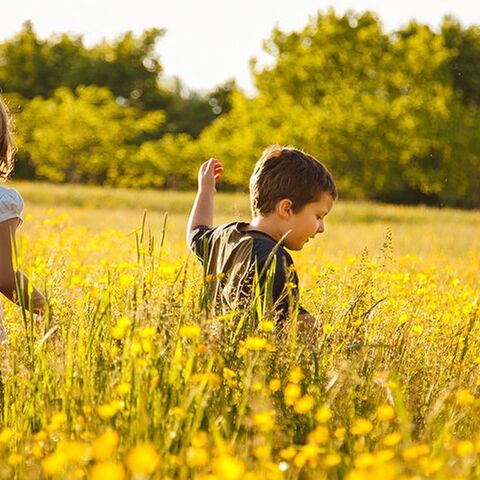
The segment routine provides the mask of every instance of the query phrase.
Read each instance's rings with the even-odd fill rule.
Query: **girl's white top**
[[[17,218],[23,223],[22,213],[24,204],[21,196],[15,189],[3,187],[0,187],[0,223],[10,219]]]
[[[15,189],[3,187],[0,187],[0,223],[11,219],[18,218],[20,223],[23,222],[22,212],[24,204],[21,196]],[[0,301],[0,345],[5,344],[7,341],[6,331],[3,322],[3,313],[2,304]]]

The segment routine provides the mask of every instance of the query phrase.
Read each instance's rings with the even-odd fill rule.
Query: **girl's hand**
[[[199,170],[198,177],[198,189],[201,191],[216,191],[215,187],[216,183],[221,177],[223,167],[219,160],[215,158],[211,158],[202,164]]]

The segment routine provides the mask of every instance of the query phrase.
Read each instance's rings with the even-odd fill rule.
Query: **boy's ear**
[[[278,202],[277,207],[277,212],[279,216],[283,219],[288,219],[290,215],[292,212],[292,208],[293,202],[289,199],[283,199]]]

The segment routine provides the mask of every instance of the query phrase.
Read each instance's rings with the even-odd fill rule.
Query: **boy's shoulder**
[[[223,256],[234,250],[243,249],[248,250],[251,258],[263,263],[274,255],[280,258],[285,258],[288,264],[292,263],[291,257],[281,244],[278,243],[274,238],[263,232],[249,228],[249,223],[241,221],[235,221],[218,225],[214,227],[208,227],[201,224],[193,229],[190,244],[192,249],[198,254],[204,255],[204,247],[206,244],[216,257],[221,251]]]

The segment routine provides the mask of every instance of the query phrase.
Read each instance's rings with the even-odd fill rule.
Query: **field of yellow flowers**
[[[323,321],[323,334],[315,346],[296,337],[294,320],[281,338],[274,334],[272,321],[247,322],[238,330],[232,316],[213,319],[201,307],[202,273],[183,241],[192,193],[116,192],[97,189],[18,184],[26,203],[26,219],[18,238],[19,265],[45,293],[49,305],[45,316],[39,319],[4,301],[9,343],[1,349],[1,377],[0,478],[34,479],[41,478],[110,480],[155,479],[239,480],[248,479],[480,479],[480,344],[479,319],[480,213],[340,202],[327,218],[326,232],[295,255],[304,306]],[[215,223],[248,218],[248,198],[239,194],[218,194]],[[211,333],[220,322],[225,330],[221,341]]]

